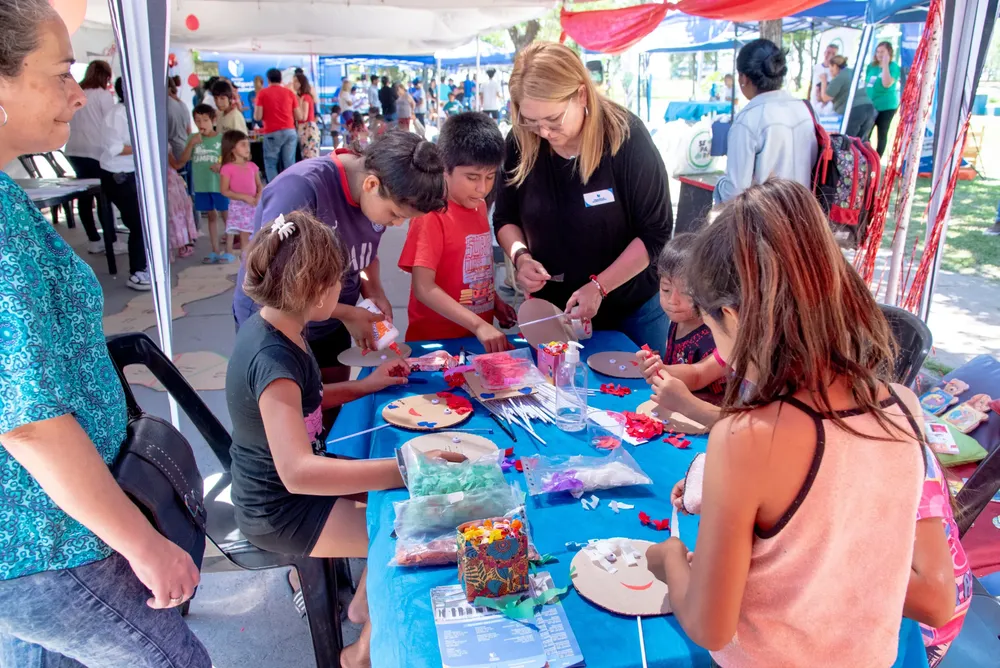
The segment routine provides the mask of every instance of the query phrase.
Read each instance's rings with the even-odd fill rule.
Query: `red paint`
[[[420,417],[424,417],[413,408],[409,408],[409,414],[413,416]]]
[[[630,585],[623,582],[619,583],[624,587],[630,590],[637,591],[643,591],[648,589],[652,586],[653,582],[651,581],[644,585]]]

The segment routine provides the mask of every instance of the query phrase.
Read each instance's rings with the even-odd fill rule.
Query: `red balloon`
[[[196,31],[199,29],[200,25],[199,19],[195,15],[191,14],[186,17],[185,22],[186,27],[191,31]]]
[[[192,88],[197,87],[200,83],[199,77],[195,73],[191,73],[187,80],[188,85]]]

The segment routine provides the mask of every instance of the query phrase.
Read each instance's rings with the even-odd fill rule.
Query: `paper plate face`
[[[622,351],[608,351],[591,354],[587,359],[588,366],[593,370],[603,375],[616,378],[629,379],[638,379],[643,377],[636,354]]]
[[[653,543],[641,540],[616,538],[604,542],[615,556],[613,563],[606,560],[595,563],[593,552],[585,548],[576,554],[571,563],[572,581],[580,595],[602,608],[614,613],[630,616],[657,616],[671,613],[667,585],[653,576],[649,569],[645,555],[646,551]],[[633,555],[638,555],[633,564],[628,564],[620,546],[623,542],[631,546]]]
[[[391,350],[387,349],[380,351],[369,351],[366,355],[362,355],[361,349],[357,347],[351,347],[341,352],[338,356],[338,362],[345,366],[358,367],[375,367],[380,365],[385,362],[399,358],[401,357]],[[405,359],[409,357],[412,351],[410,346],[404,343],[399,343],[398,346],[402,354],[402,358]]]
[[[528,341],[532,348],[536,348],[540,345],[554,341],[566,342],[579,340],[570,325],[568,318],[554,318],[540,323],[520,326],[521,335]],[[563,311],[548,301],[536,298],[532,298],[525,301],[518,309],[518,323],[528,323],[563,313]]]
[[[382,409],[382,416],[385,421],[396,426],[406,429],[421,431],[443,430],[456,426],[471,417],[472,413],[468,412],[461,414],[448,408],[446,399],[438,397],[435,393],[434,394],[412,395],[392,401]]]

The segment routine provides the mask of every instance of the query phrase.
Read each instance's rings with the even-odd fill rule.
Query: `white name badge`
[[[615,199],[612,188],[583,194],[586,207],[592,207],[615,202]]]

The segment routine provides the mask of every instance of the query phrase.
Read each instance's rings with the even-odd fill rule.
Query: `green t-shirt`
[[[882,69],[880,65],[869,64],[866,69],[866,87],[868,95],[876,111],[884,111],[896,109],[900,106],[900,79],[901,71],[898,64],[891,62],[888,69],[893,81],[891,86],[885,87],[882,82]]]
[[[448,101],[444,106],[444,110],[446,114],[451,115],[456,115],[462,112],[462,106],[459,102],[455,101]]]
[[[194,145],[191,159],[192,165],[193,192],[198,193],[218,193],[220,189],[220,183],[219,174],[210,170],[211,166],[219,164],[221,159],[221,133],[217,133],[214,137],[208,137],[202,136],[202,143]]]
[[[849,68],[843,68],[837,76],[827,84],[827,94],[833,98],[833,105],[836,113],[843,115],[845,112],[851,89],[851,85],[853,81],[853,71]],[[865,106],[872,106],[867,94],[865,86],[857,90],[852,107],[855,108]]]

